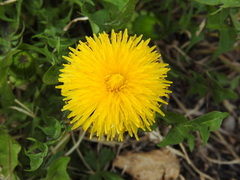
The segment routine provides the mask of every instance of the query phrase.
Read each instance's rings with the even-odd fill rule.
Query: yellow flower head
[[[161,103],[168,104],[161,97],[168,97],[167,93],[172,92],[167,89],[171,82],[164,79],[169,69],[166,64],[159,59],[160,56],[155,49],[155,47],[148,47],[149,40],[141,40],[142,36],[129,36],[127,30],[115,33],[113,29],[110,36],[104,32],[92,37],[86,37],[86,42],[80,41],[76,49],[70,48],[69,57],[63,56],[68,62],[61,71],[62,72],[59,79],[63,84],[58,86],[61,90],[62,94],[65,98],[66,104],[62,110],[70,110],[68,118],[72,118],[73,130],[81,126],[84,131],[90,130],[90,138],[94,135],[100,138],[105,134],[108,140],[113,140],[118,134],[118,140],[122,141],[124,132],[128,132],[130,136],[134,136],[138,139],[137,132],[139,128],[151,130],[150,126],[155,122],[155,111],[164,115],[159,108]]]

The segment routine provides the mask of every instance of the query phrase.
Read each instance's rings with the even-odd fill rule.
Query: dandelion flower
[[[82,126],[83,130],[90,132],[90,138],[95,135],[100,138],[106,135],[107,140],[112,140],[117,136],[119,141],[123,141],[123,133],[128,132],[130,136],[135,136],[138,140],[138,128],[151,130],[151,126],[155,121],[155,113],[157,112],[164,115],[160,109],[161,103],[168,104],[161,97],[168,97],[170,81],[165,80],[167,72],[169,71],[168,64],[163,63],[160,59],[160,55],[155,49],[155,47],[148,47],[149,40],[143,41],[141,36],[129,36],[127,30],[115,33],[113,29],[110,35],[104,32],[92,37],[86,37],[86,42],[80,41],[76,48],[70,48],[69,56],[63,56],[68,62],[61,71],[59,81],[64,84],[58,86],[60,89],[66,103],[62,110],[70,110],[68,117],[72,119],[71,124],[74,124],[72,130]]]

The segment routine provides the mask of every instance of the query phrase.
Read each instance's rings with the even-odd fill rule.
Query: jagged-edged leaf
[[[195,119],[193,120],[191,124],[194,126],[196,126],[202,138],[203,142],[203,144],[206,144],[209,137],[211,131],[215,131],[216,130],[221,126],[222,122],[222,120],[228,116],[228,113],[224,112],[214,111],[212,112],[211,112]]]
[[[217,130],[220,126],[222,122],[223,119],[228,116],[228,113],[224,112],[214,111],[213,112],[206,114],[191,121],[190,120],[178,123],[179,124],[172,124],[172,127],[165,138],[157,145],[161,147],[168,145],[178,144],[184,141],[185,140],[187,140],[190,150],[193,150],[194,146],[194,142],[195,138],[192,133],[195,131],[199,131],[200,134],[202,138],[203,144],[207,144],[206,143],[209,137],[211,131]],[[182,115],[179,115],[179,116],[181,120]],[[174,121],[177,121],[177,116],[176,118]],[[165,115],[168,116],[168,114]]]

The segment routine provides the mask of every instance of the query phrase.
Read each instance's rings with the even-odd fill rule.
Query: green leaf
[[[47,43],[50,47],[56,49],[58,54],[61,54],[63,50],[64,50],[68,47],[72,45],[74,41],[71,39],[64,38],[57,35],[57,29],[54,27],[50,27],[49,29],[45,29],[44,33],[38,34],[33,36],[34,38],[38,38],[42,40],[42,41]]]
[[[225,19],[228,17],[229,13],[229,11],[228,10],[220,11],[219,13],[215,13],[217,10],[217,8],[213,6],[209,6],[208,8],[207,6],[208,13],[208,17],[206,27],[213,30],[219,30],[223,27],[225,26],[226,27],[225,23]]]
[[[234,9],[231,9],[230,11],[230,15],[231,19],[236,31],[238,32],[239,35],[240,33],[240,22],[238,21],[239,17],[238,10]],[[238,38],[239,40],[239,37]]]
[[[61,157],[59,158],[52,163],[51,164],[49,167],[47,174],[47,177],[43,180],[70,180],[70,178],[67,172],[67,164],[69,163],[70,159],[70,157]]]
[[[44,117],[44,121],[46,125],[45,127],[40,127],[46,135],[50,136],[52,138],[56,138],[60,135],[61,129],[61,125],[58,120],[53,117]]]
[[[220,85],[218,81],[216,81],[208,72],[208,77],[210,78],[211,82],[210,81],[211,85],[211,89],[213,98],[215,103],[218,104],[224,100],[231,99],[237,99],[238,97],[239,96],[235,93],[229,88],[224,88]]]
[[[202,4],[214,6],[218,5],[220,7],[217,10],[212,13],[212,15],[216,15],[218,13],[223,11],[224,10],[232,8],[239,8],[240,6],[240,0],[207,0],[209,1],[203,0],[195,0],[195,1],[200,3]]]
[[[206,143],[209,137],[211,131],[215,131],[219,128],[221,124],[223,119],[228,116],[228,113],[215,111],[210,113],[209,113],[195,119],[191,121],[186,121],[176,124],[172,124],[172,127],[165,138],[157,145],[161,147],[169,145],[178,144],[182,142],[186,139],[188,143],[190,150],[193,150],[194,146],[194,142],[195,138],[192,133],[195,131],[199,131],[203,141],[203,144],[207,144]],[[179,119],[183,119],[181,115],[179,113]],[[170,117],[167,117],[167,119],[171,119],[171,115]],[[169,112],[165,115],[168,116]],[[174,118],[176,116],[176,112],[175,114]],[[175,119],[174,122],[178,119]]]
[[[100,32],[105,31],[109,32],[112,28],[113,29],[117,30],[123,27],[130,19],[131,18],[134,11],[135,6],[138,1],[139,0],[123,0],[119,1],[113,0],[105,0],[100,3],[103,5],[103,9],[99,10],[93,11],[96,7],[94,7],[92,2],[91,1],[87,1],[81,5],[81,9],[83,14],[88,17],[92,28],[93,33],[97,33]]]
[[[99,155],[99,169],[103,169],[105,165],[109,162],[114,158],[114,154],[112,150],[108,148],[102,148]]]
[[[157,145],[161,147],[169,145],[178,144],[184,141],[184,139],[190,140],[189,139],[189,138],[192,139],[193,137],[192,133],[191,135],[191,130],[194,128],[189,126],[190,125],[181,124],[177,126],[173,126],[170,130],[167,135],[167,136]]]
[[[36,140],[32,138],[26,138],[29,140],[35,143],[27,150],[25,148],[25,155],[29,157],[30,161],[30,169],[25,170],[27,171],[34,171],[38,169],[41,165],[48,152],[48,146],[44,143],[39,142]]]
[[[90,168],[93,168],[94,171],[97,171],[98,170],[97,157],[96,153],[94,151],[90,150],[91,151],[86,151],[85,154],[85,156],[84,156],[87,163],[88,164],[92,167]]]
[[[233,8],[240,7],[240,0],[194,0],[197,2],[208,5],[220,5],[221,8]]]
[[[92,167],[94,171],[99,172],[104,168],[107,163],[111,161],[114,157],[114,153],[108,148],[102,148],[99,153],[98,155],[95,151],[92,150],[88,151],[86,151],[85,156],[84,156],[87,163]]]
[[[218,88],[216,84],[215,86],[216,87],[212,89],[212,95],[215,103],[218,104],[224,100],[233,99],[237,99],[238,97],[238,95],[230,89],[219,87]]]
[[[201,32],[198,36],[196,33],[196,30],[195,32],[190,34],[192,34],[192,36],[189,43],[186,51],[188,51],[196,44],[203,40],[204,40],[205,36],[204,37],[204,33]]]
[[[18,155],[20,151],[21,147],[15,140],[2,129],[0,129],[0,165],[2,168],[2,172],[1,172],[4,177],[6,177],[6,179],[10,179],[13,180],[18,179],[15,174],[14,171],[14,170],[18,163]]]
[[[59,61],[58,60],[57,56],[54,53],[50,52],[47,45],[44,46],[44,48],[39,48],[35,46],[29,44],[23,43],[18,47],[21,49],[30,51],[34,51],[43,55],[46,57],[46,61],[44,58],[45,61],[52,62],[55,64],[55,62]],[[64,47],[65,45],[65,48],[70,46],[68,46],[70,43],[67,45],[65,43]],[[69,40],[68,42],[70,42]]]
[[[231,82],[231,89],[235,89],[240,86],[240,75],[239,75],[235,77],[234,77]]]
[[[91,174],[88,178],[88,180],[102,180],[101,174],[99,173],[94,173],[96,174]]]
[[[34,51],[47,57],[51,57],[52,56],[48,54],[52,54],[48,51],[48,53],[44,52],[46,51],[41,48],[39,48],[35,46],[29,44],[23,43],[19,46],[20,49],[24,50],[28,51],[26,50],[30,51]]]
[[[10,87],[7,81],[7,79],[6,77],[0,86],[0,105],[1,105],[3,110],[6,112],[10,111],[9,106],[13,105],[14,103],[15,96],[14,95],[11,88]]]
[[[62,127],[59,121],[53,117],[51,117],[43,116],[44,123],[45,124],[41,126],[39,125],[38,124],[38,128],[42,130],[47,136],[47,140],[46,144],[49,145],[51,145],[55,143],[64,135],[65,131],[62,133],[61,134]]]
[[[174,112],[167,112],[163,110],[165,115],[166,116],[162,116],[160,115],[163,120],[164,120],[167,125],[177,125],[183,123],[188,122],[188,119],[182,115]]]
[[[2,57],[0,55],[0,65],[1,63],[0,70],[0,89],[2,86],[2,84],[5,79],[7,75],[8,70],[10,66],[12,63],[13,56],[17,53],[21,51],[20,50],[14,49],[10,51],[7,55]]]
[[[190,90],[189,88],[188,94],[198,94],[202,97],[204,97],[208,91],[207,82],[206,84],[206,79],[201,75],[197,73],[193,72],[190,73],[194,76],[192,77],[187,77],[187,81],[188,79],[190,86]]]
[[[59,71],[61,67],[59,65],[55,64],[56,65],[51,66],[44,75],[42,80],[43,80],[44,83],[48,85],[58,84],[56,83],[58,83],[58,79],[59,77],[60,71]]]
[[[109,8],[110,12],[110,17],[105,24],[105,25],[109,25],[109,29],[119,29],[123,27],[131,18],[133,14],[136,4],[139,1],[137,0],[126,0],[122,1],[118,1],[118,6],[117,4],[116,9],[113,9],[111,3],[108,8]],[[111,0],[111,2],[116,2],[115,0]],[[122,3],[119,3],[120,2]]]
[[[97,11],[97,12],[93,14],[89,14],[88,16],[92,29],[93,33],[96,33],[101,32],[107,29],[102,25],[105,23],[105,22],[108,16],[108,11],[106,10],[101,10]]]
[[[221,2],[219,3],[223,4],[219,7],[224,8],[236,8],[240,7],[240,0],[220,0]]]
[[[215,131],[216,130],[221,126],[222,122],[222,120],[228,116],[228,113],[224,112],[214,111],[213,112],[206,114],[193,120],[191,124],[194,126],[197,126],[203,141],[204,146],[206,144],[209,137],[211,131]]]
[[[237,38],[235,29],[231,27],[221,27],[220,32],[220,39],[217,50],[213,55],[212,58],[212,60],[216,59],[218,56],[219,55],[223,53],[227,52],[231,50],[233,46],[236,41],[236,37]]]
[[[218,5],[219,4],[221,0],[206,0],[208,1],[204,0],[194,0],[197,2],[208,5]]]
[[[13,100],[14,100],[14,96],[11,89],[8,84],[7,82],[8,80],[9,69],[11,65],[13,60],[13,56],[21,51],[21,50],[16,49],[12,49],[4,56],[0,56],[0,92],[0,101],[2,105],[5,109],[12,104]]]
[[[16,3],[10,3],[7,5],[0,5],[0,19],[1,19],[5,21],[11,22],[11,25],[13,25],[13,28],[16,29],[18,27],[21,13],[22,1],[23,0],[20,0],[16,1]]]
[[[156,17],[147,15],[141,15],[137,17],[133,24],[133,31],[137,33],[136,34],[140,35],[142,34],[144,38],[150,38],[154,40],[158,39],[160,36],[159,32],[157,31],[156,30],[156,29],[160,29],[162,28],[162,24],[160,22]]]

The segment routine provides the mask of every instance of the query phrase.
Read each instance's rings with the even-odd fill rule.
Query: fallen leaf
[[[148,152],[128,152],[124,155],[120,155],[114,160],[113,165],[115,167],[122,169],[132,176],[135,180],[168,180],[172,179],[173,180],[178,178],[180,170],[180,166],[177,157],[168,150],[166,149],[161,149],[159,150],[155,150]]]

